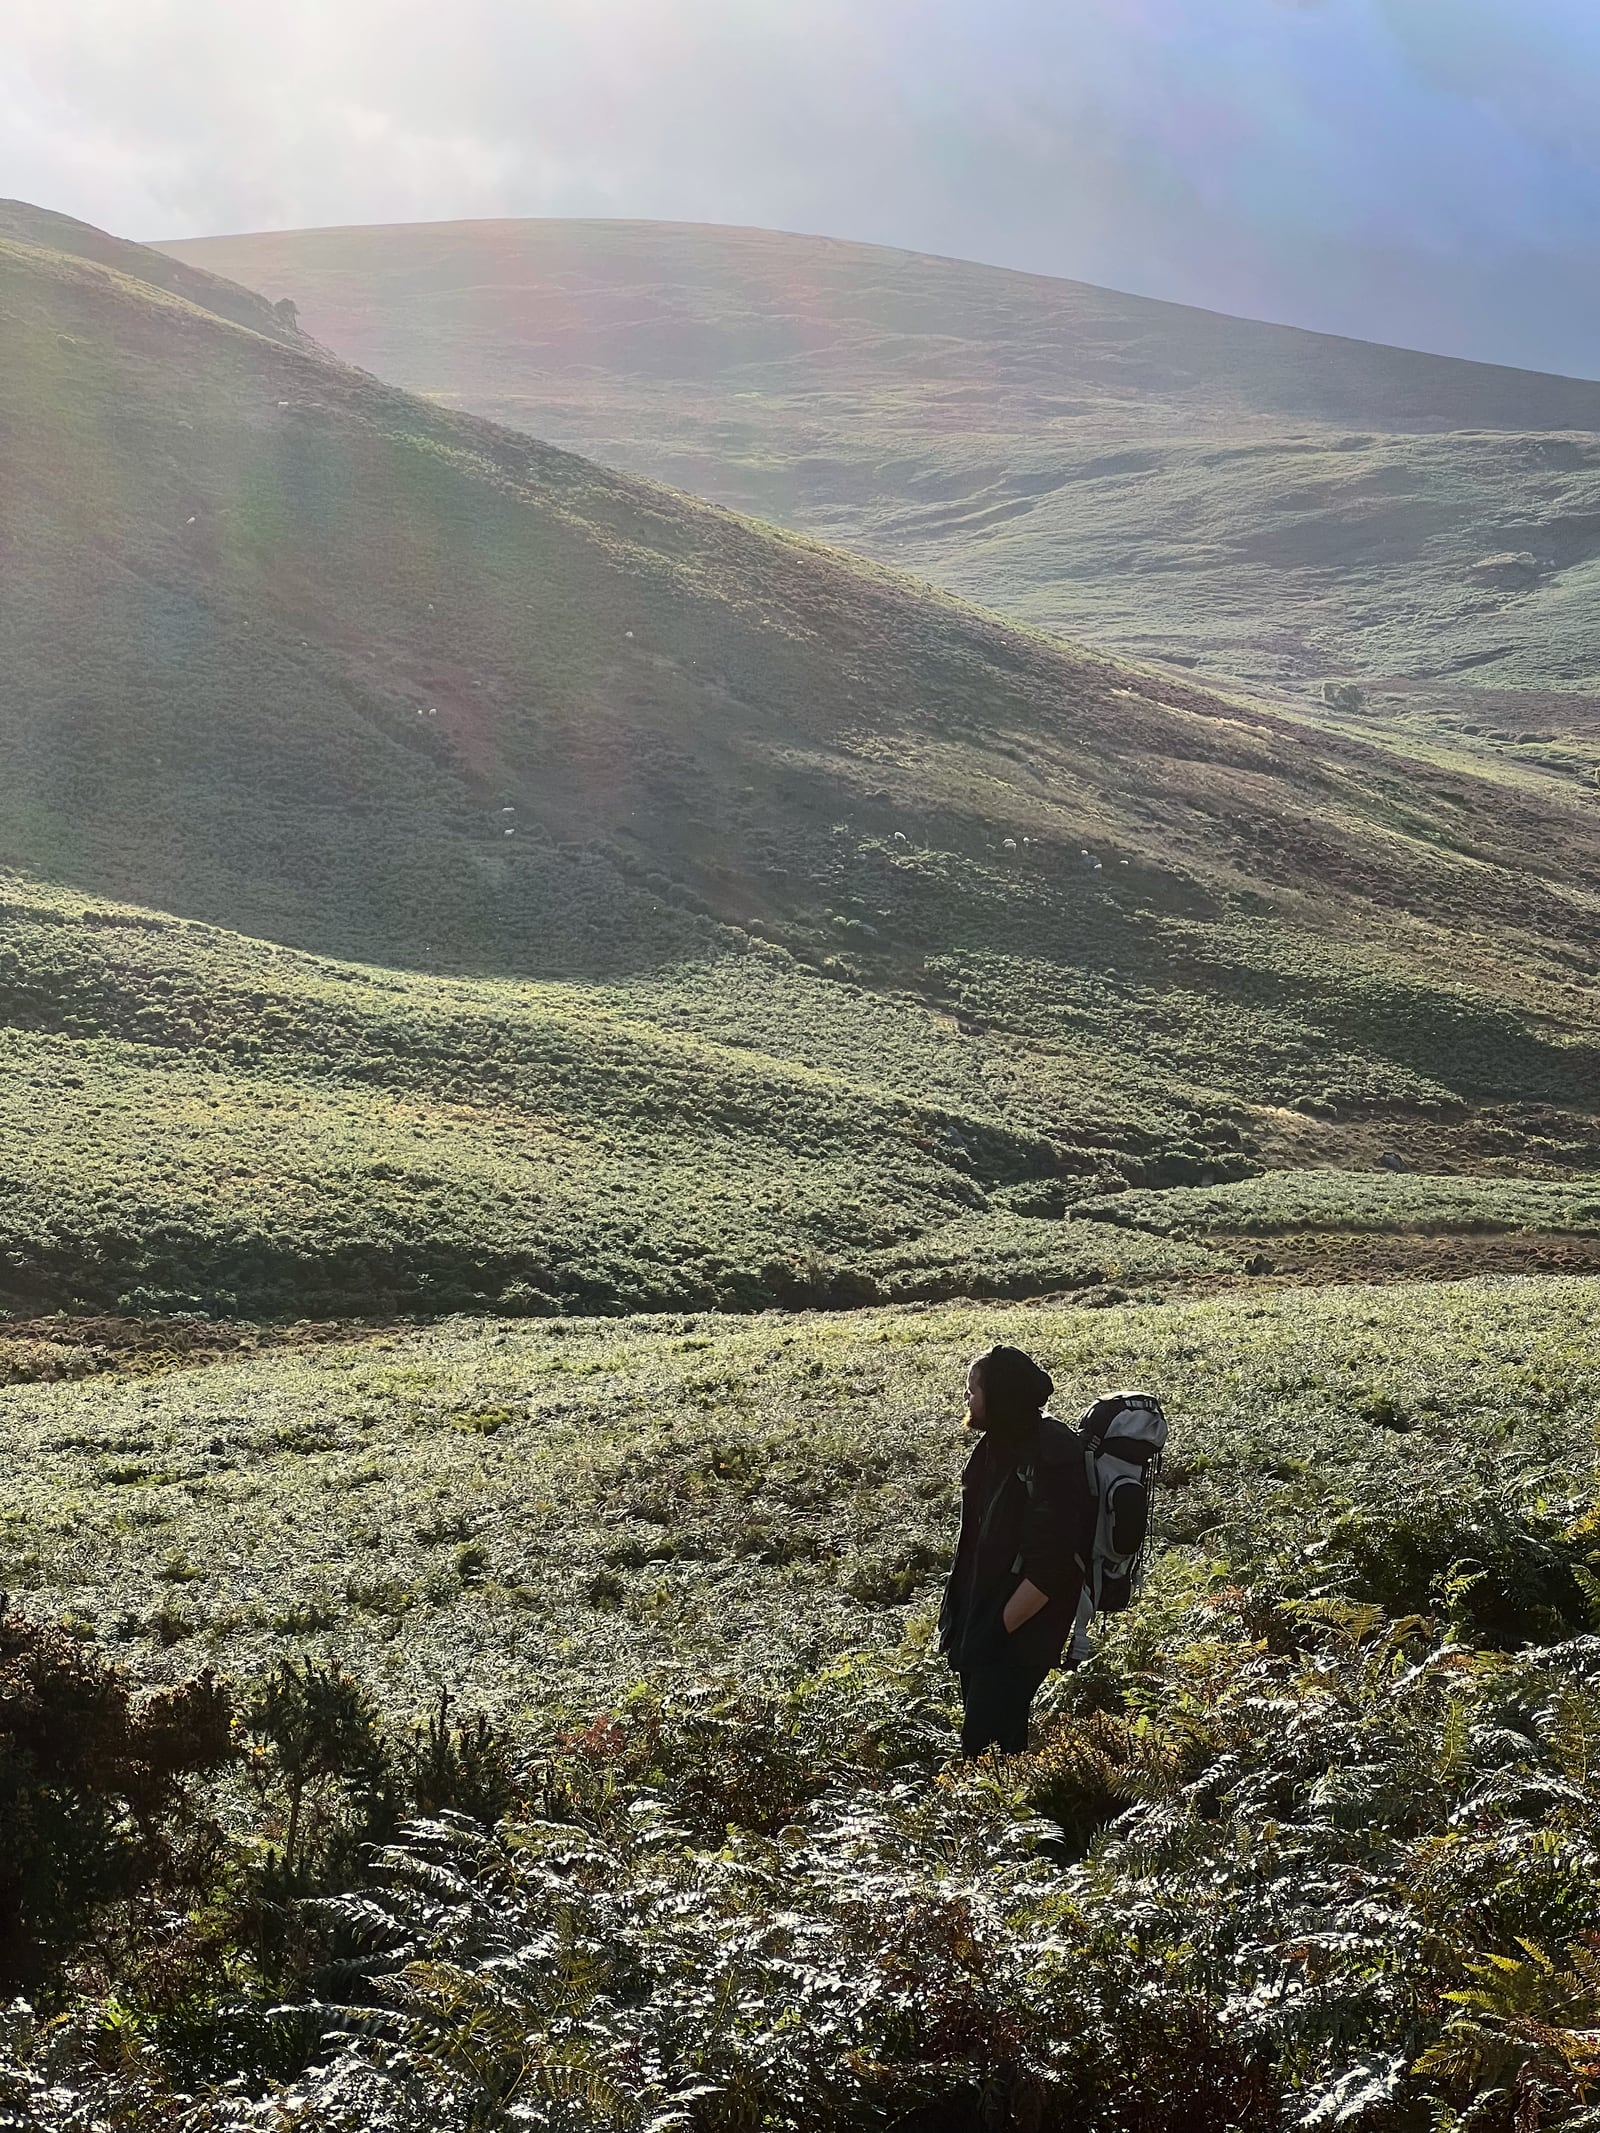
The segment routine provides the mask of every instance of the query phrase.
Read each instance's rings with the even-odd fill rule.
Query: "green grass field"
[[[430,979],[335,963],[111,908],[40,901],[15,903],[0,939],[0,965],[14,985],[0,1106],[7,1150],[0,1290],[14,1308],[283,1314],[508,1309],[526,1312],[858,1302],[899,1294],[1018,1293],[1172,1274],[1222,1264],[1195,1247],[1084,1233],[1016,1212],[1017,1182],[1053,1165],[1059,1146],[997,1098],[959,1044],[941,1048],[925,1014],[883,1011],[875,1045],[847,1018],[859,1058],[827,1058],[832,987],[791,978],[787,959],[729,955],[703,972],[725,1013],[770,976],[785,1018],[763,1046],[703,1030],[689,1005],[597,986]],[[1079,1101],[1091,1176],[1188,1168],[1205,1159],[1173,1094],[1144,1105]]]
[[[463,1322],[88,1384],[13,1385],[0,1399],[16,1471],[0,1541],[4,1582],[29,1617],[63,1621],[80,1659],[174,1686],[219,1665],[236,1708],[243,1759],[183,1814],[207,1900],[152,1941],[145,1911],[107,1911],[77,2014],[14,2012],[0,2041],[0,2097],[52,2133],[92,2107],[106,2123],[245,2133],[267,2109],[305,2133],[379,2124],[406,2133],[432,2122],[644,2129],[672,2109],[700,2133],[752,2123],[955,2125],[980,2108],[1010,2124],[1263,2133],[1364,2094],[1361,2122],[1386,2129],[1576,2123],[1592,2071],[1598,1518],[1592,1507],[1600,1287],[1552,1280],[1272,1293],[1115,1310],[932,1308],[813,1317]],[[1124,1379],[1157,1385],[1175,1418],[1152,1587],[1085,1669],[1046,1688],[1034,1753],[1002,1768],[954,1769],[950,1684],[928,1647],[962,1444],[958,1404],[966,1355],[996,1335],[1025,1343],[1055,1371],[1062,1409]],[[347,1760],[303,1761],[260,1682],[319,1681],[335,1658],[371,1699],[346,1706]]]
[[[442,1686],[529,1724],[605,1706],[640,1681],[721,1677],[771,1685],[844,1654],[924,1638],[950,1540],[965,1357],[995,1338],[1020,1342],[1051,1368],[1064,1414],[1114,1383],[1157,1385],[1178,1423],[1162,1531],[1181,1550],[1266,1550],[1323,1534],[1341,1509],[1433,1483],[1452,1495],[1497,1468],[1540,1488],[1589,1470],[1600,1357],[1592,1280],[1287,1291],[1097,1310],[957,1304],[884,1313],[449,1324],[155,1374],[0,1390],[0,1416],[16,1456],[5,1581],[162,1676],[211,1660],[250,1673],[284,1650],[334,1655],[379,1680],[396,1711],[409,1716]]]

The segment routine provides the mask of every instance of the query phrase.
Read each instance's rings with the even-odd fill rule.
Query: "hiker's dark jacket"
[[[1046,1415],[1019,1432],[986,1431],[963,1471],[959,1539],[940,1614],[940,1647],[958,1673],[1013,1659],[1042,1676],[1056,1663],[1074,1625],[1088,1549],[1092,1514],[1081,1439],[1065,1425]],[[1047,1606],[1013,1633],[1005,1632],[1004,1606],[1025,1578],[1049,1596]]]

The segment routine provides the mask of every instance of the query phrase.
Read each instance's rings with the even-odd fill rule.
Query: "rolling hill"
[[[1028,1291],[1230,1277],[1260,1253],[1261,1207],[1202,1223],[1114,1220],[1105,1198],[1293,1169],[1513,1174],[1552,1181],[1593,1159],[1600,1079],[1593,1020],[1600,830],[1592,799],[1538,776],[1393,750],[1042,638],[898,577],[414,397],[249,319],[246,292],[138,280],[136,247],[101,263],[84,237],[15,213],[0,259],[0,835],[6,1122],[0,1145],[0,1284],[14,1308],[294,1310],[663,1308]],[[1278,1207],[1274,1237],[1345,1237],[1354,1265],[1382,1219],[1331,1192]],[[1493,1231],[1494,1207],[1422,1189],[1393,1212],[1413,1238]],[[1591,1229],[1560,1196],[1528,1223],[1570,1265]]]
[[[1272,692],[1305,692],[1336,676],[1388,688],[1385,722],[1449,723],[1486,751],[1561,742],[1589,770],[1600,758],[1592,616],[1600,573],[1600,383],[1541,376],[1214,315],[1082,285],[854,244],[756,231],[623,223],[505,222],[316,231],[196,240],[168,248],[174,256],[297,299],[310,332],[394,383],[904,568],[1023,621]]]
[[[272,302],[227,278],[167,257],[68,216],[19,201],[0,199],[0,241],[17,242],[94,264],[185,301],[195,307],[287,345],[299,345],[301,338],[290,307]]]

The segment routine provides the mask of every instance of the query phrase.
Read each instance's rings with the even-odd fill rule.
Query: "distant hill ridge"
[[[1446,719],[1472,684],[1587,692],[1597,671],[1590,620],[1600,595],[1600,385],[1363,343],[957,261],[775,232],[617,222],[521,221],[323,230],[185,241],[169,253],[299,301],[309,332],[394,383],[927,576],[990,607],[1112,649],[1202,665],[1211,675],[1303,695],[1330,675],[1401,681]],[[1524,725],[1574,729],[1563,708],[1532,702]]]
[[[344,227],[191,239],[161,245],[160,253],[222,272],[248,265],[255,286],[292,293],[346,342],[385,359],[381,375],[426,390],[393,366],[427,359],[400,333],[399,300],[441,307],[431,335],[435,357],[467,352],[441,343],[441,327],[469,325],[554,370],[588,359],[694,385],[727,364],[806,362],[835,377],[879,362],[881,336],[960,342],[980,350],[998,395],[1095,387],[1186,422],[1265,416],[1410,432],[1476,428],[1600,431],[1600,382],[1537,373],[1277,325],[1073,281],[884,247],[746,228],[612,220],[525,219]],[[421,308],[413,314],[420,342],[427,330]]]

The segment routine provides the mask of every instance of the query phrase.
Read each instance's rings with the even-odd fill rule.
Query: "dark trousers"
[[[963,1706],[962,1751],[969,1760],[981,1755],[992,1746],[1009,1755],[1026,1751],[1031,1703],[1045,1676],[1036,1669],[1019,1663],[1015,1655],[1002,1651],[989,1663],[959,1672]]]

